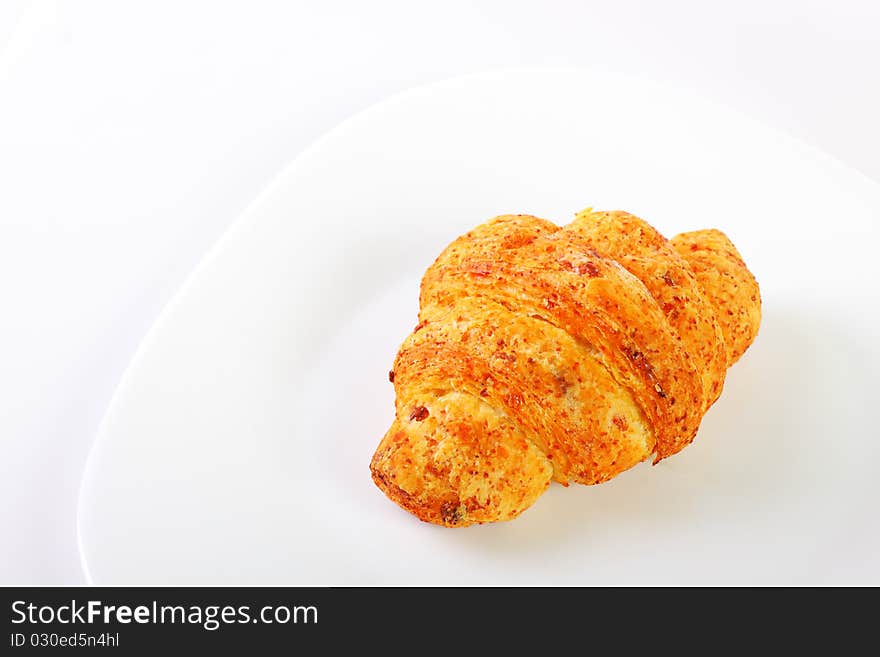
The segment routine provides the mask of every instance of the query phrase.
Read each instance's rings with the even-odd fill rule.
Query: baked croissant
[[[396,391],[396,418],[371,459],[374,483],[391,499],[422,520],[450,527],[513,519],[547,490],[550,482],[590,484],[602,483],[654,454],[654,463],[681,450],[693,440],[703,415],[721,393],[726,371],[752,343],[760,325],[760,288],[731,241],[717,229],[682,233],[669,241],[643,220],[624,212],[594,212],[588,208],[564,228],[530,215],[503,215],[490,220],[451,243],[427,271],[421,283],[419,323],[402,345],[389,375]]]

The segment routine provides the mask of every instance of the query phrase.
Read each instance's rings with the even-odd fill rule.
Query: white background
[[[880,2],[781,2],[411,2],[72,2],[0,1],[0,434],[0,583],[83,583],[76,543],[75,512],[82,467],[114,387],[152,321],[202,255],[274,173],[314,139],[350,114],[407,87],[473,71],[512,66],[568,65],[626,72],[697,90],[825,150],[880,181]]]

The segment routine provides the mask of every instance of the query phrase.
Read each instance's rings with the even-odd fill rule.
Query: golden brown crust
[[[448,526],[462,526],[475,523],[512,519],[533,503],[549,484],[552,470],[548,460],[509,419],[476,398],[458,393],[449,393],[440,396],[413,400],[425,411],[395,420],[373,457],[371,468],[374,481],[394,501],[423,520]]]
[[[669,241],[692,269],[706,297],[714,307],[723,333],[728,367],[738,360],[755,339],[761,321],[761,304],[760,291],[756,280],[746,266],[740,254],[724,233],[715,229],[708,229],[679,234]]]
[[[410,336],[401,348],[394,367],[399,418],[415,405],[410,395],[427,387],[427,394],[441,380],[453,389],[479,398],[509,417],[553,464],[554,479],[560,482],[598,483],[641,461],[653,451],[654,438],[629,390],[618,385],[592,353],[568,333],[536,317],[511,311],[491,299],[474,297],[456,303],[450,315],[426,322],[421,329]]]
[[[451,307],[464,298],[489,298],[504,304],[513,312],[533,316],[559,327],[592,350],[614,379],[630,390],[654,430],[659,459],[681,450],[695,435],[705,402],[697,368],[664,318],[661,310],[642,284],[615,261],[599,255],[577,233],[561,231],[554,226],[551,233],[543,220],[522,216],[504,216],[490,220],[451,245],[425,274],[422,283],[420,319],[429,320],[434,309]],[[529,225],[528,240],[522,239],[522,225]],[[541,233],[533,236],[535,226],[541,226]]]
[[[522,512],[546,489],[551,478],[560,482],[601,483],[655,453],[656,461],[680,450],[693,439],[705,410],[719,395],[728,359],[725,341],[729,331],[735,350],[746,348],[757,327],[739,328],[734,321],[715,317],[720,299],[724,309],[751,301],[746,280],[730,257],[732,246],[709,232],[706,248],[691,250],[703,237],[683,238],[675,248],[644,221],[626,213],[583,213],[565,229],[529,215],[505,215],[488,221],[451,243],[426,272],[421,287],[419,324],[400,348],[391,377],[396,391],[396,419],[370,463],[374,481],[389,497],[424,521],[451,526],[510,519]],[[738,286],[718,291],[710,269],[717,261]],[[736,317],[754,321],[755,309],[737,307]]]
[[[685,349],[696,361],[701,376],[704,396],[709,406],[720,396],[727,368],[723,335],[712,305],[705,299],[693,272],[687,263],[658,231],[641,219],[625,212],[595,212],[588,210],[578,214],[576,220],[562,230],[576,232],[587,240],[593,248],[618,262],[643,283],[660,308],[670,326],[680,339]]]

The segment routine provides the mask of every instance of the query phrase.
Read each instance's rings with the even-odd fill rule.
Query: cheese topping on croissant
[[[583,211],[565,228],[529,215],[503,215],[486,222],[451,243],[426,272],[421,283],[419,323],[400,348],[391,375],[396,394],[396,418],[377,449],[370,465],[374,482],[389,498],[424,521],[455,527],[514,518],[533,503],[553,481],[599,484],[653,455],[656,462],[681,450],[693,440],[703,415],[721,393],[726,371],[753,342],[761,320],[759,287],[734,246],[720,230],[700,230],[667,239],[641,219],[628,213]]]

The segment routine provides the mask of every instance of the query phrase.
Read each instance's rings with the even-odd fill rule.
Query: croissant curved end
[[[542,452],[529,442],[516,426],[489,406],[474,399],[459,399],[454,395],[434,403],[415,417],[395,421],[380,444],[372,460],[371,469],[374,482],[392,500],[424,521],[454,527],[514,518],[537,499],[549,485],[553,468]]]

